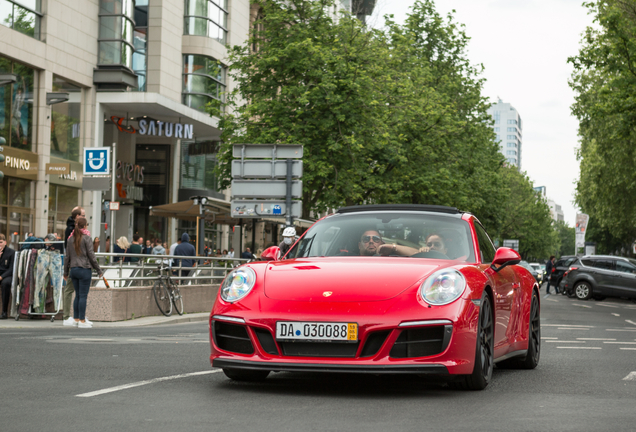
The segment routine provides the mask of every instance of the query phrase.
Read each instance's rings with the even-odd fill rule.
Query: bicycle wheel
[[[175,309],[179,315],[183,315],[183,298],[181,294],[179,285],[175,284],[171,279],[168,279],[168,288],[171,294],[172,301],[174,305]]]
[[[155,283],[153,287],[153,292],[155,300],[162,314],[166,316],[170,316],[172,312],[172,308],[171,297],[169,292],[165,284],[162,279],[158,279]]]

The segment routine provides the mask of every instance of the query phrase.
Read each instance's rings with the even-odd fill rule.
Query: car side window
[[[485,230],[479,223],[475,222],[474,225],[477,235],[479,248],[483,263],[491,263],[494,259],[495,253],[495,249],[492,243]]]
[[[618,260],[616,262],[616,270],[620,272],[631,273],[636,273],[636,267],[629,263],[624,261]]]
[[[608,270],[614,270],[614,268],[613,261],[608,259],[600,259],[594,261],[594,267],[601,269]]]

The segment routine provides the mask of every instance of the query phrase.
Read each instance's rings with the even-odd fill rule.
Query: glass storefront
[[[135,208],[134,225],[134,231],[138,233],[148,240],[159,238],[166,241],[168,219],[156,216],[150,216],[149,207],[168,203],[168,194],[170,182],[170,145],[154,145],[138,144],[136,150],[136,164],[143,168],[143,182],[135,185],[143,189],[143,199],[139,206]]]
[[[66,228],[66,221],[71,214],[73,208],[78,205],[78,189],[54,184],[49,184],[49,213],[47,229],[47,233],[57,232],[62,238]]]
[[[33,182],[29,180],[11,177],[6,177],[1,181],[0,196],[0,232],[5,234],[7,241],[14,250],[19,247],[18,242],[23,240],[26,234],[33,231],[33,211],[34,203],[32,198],[34,197]]]
[[[53,80],[53,92],[64,92],[69,93],[69,99],[67,102],[51,105],[51,156],[58,157],[66,160],[79,161],[80,143],[80,123],[81,101],[81,88],[70,83],[59,77],[54,75]]]
[[[4,141],[3,145],[30,151],[35,151],[34,140],[34,115],[33,102],[36,98],[34,85],[35,73],[33,69],[0,56],[0,73],[17,75],[17,82],[0,87],[0,136]]]
[[[217,182],[214,170],[217,164],[217,158],[218,142],[207,141],[205,142],[182,143],[181,150],[181,156],[182,166],[180,172],[180,189],[193,189],[205,191],[217,191]]]

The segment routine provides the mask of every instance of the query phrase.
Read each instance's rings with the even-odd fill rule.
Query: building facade
[[[227,75],[227,45],[243,44],[248,37],[250,14],[250,0],[0,0],[0,145],[6,158],[0,169],[5,174],[0,192],[0,229],[14,247],[29,231],[40,237],[50,232],[63,233],[72,208],[81,204],[86,210],[91,232],[116,238],[137,233],[146,238],[160,238],[170,244],[183,230],[197,235],[192,224],[150,215],[150,206],[178,202],[196,195],[230,198],[228,192],[219,192],[213,171],[220,132],[217,119],[205,113],[208,102],[224,104],[224,92],[231,90],[233,82]],[[115,199],[122,204],[116,216],[114,233],[105,207],[111,199],[110,185],[87,187],[82,178],[84,148],[109,147],[116,146],[115,177]],[[211,225],[206,230],[207,244],[218,247],[227,246],[227,227]]]
[[[496,134],[496,139],[500,146],[500,150],[505,157],[507,162],[521,170],[522,150],[522,121],[520,116],[516,109],[509,103],[505,103],[500,99],[487,110],[494,120],[494,130]]]

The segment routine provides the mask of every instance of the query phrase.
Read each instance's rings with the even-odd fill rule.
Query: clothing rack
[[[27,241],[18,243],[18,245],[40,245],[44,248],[30,248],[22,250],[16,250],[16,257],[14,261],[14,273],[11,290],[12,294],[11,312],[18,322],[20,315],[37,316],[49,316],[51,322],[55,322],[55,317],[63,308],[63,287],[65,283],[63,279],[64,257],[64,249],[48,250],[50,246],[56,244],[64,244],[64,241]],[[46,312],[46,299],[47,275],[53,290],[53,300],[55,312]]]

